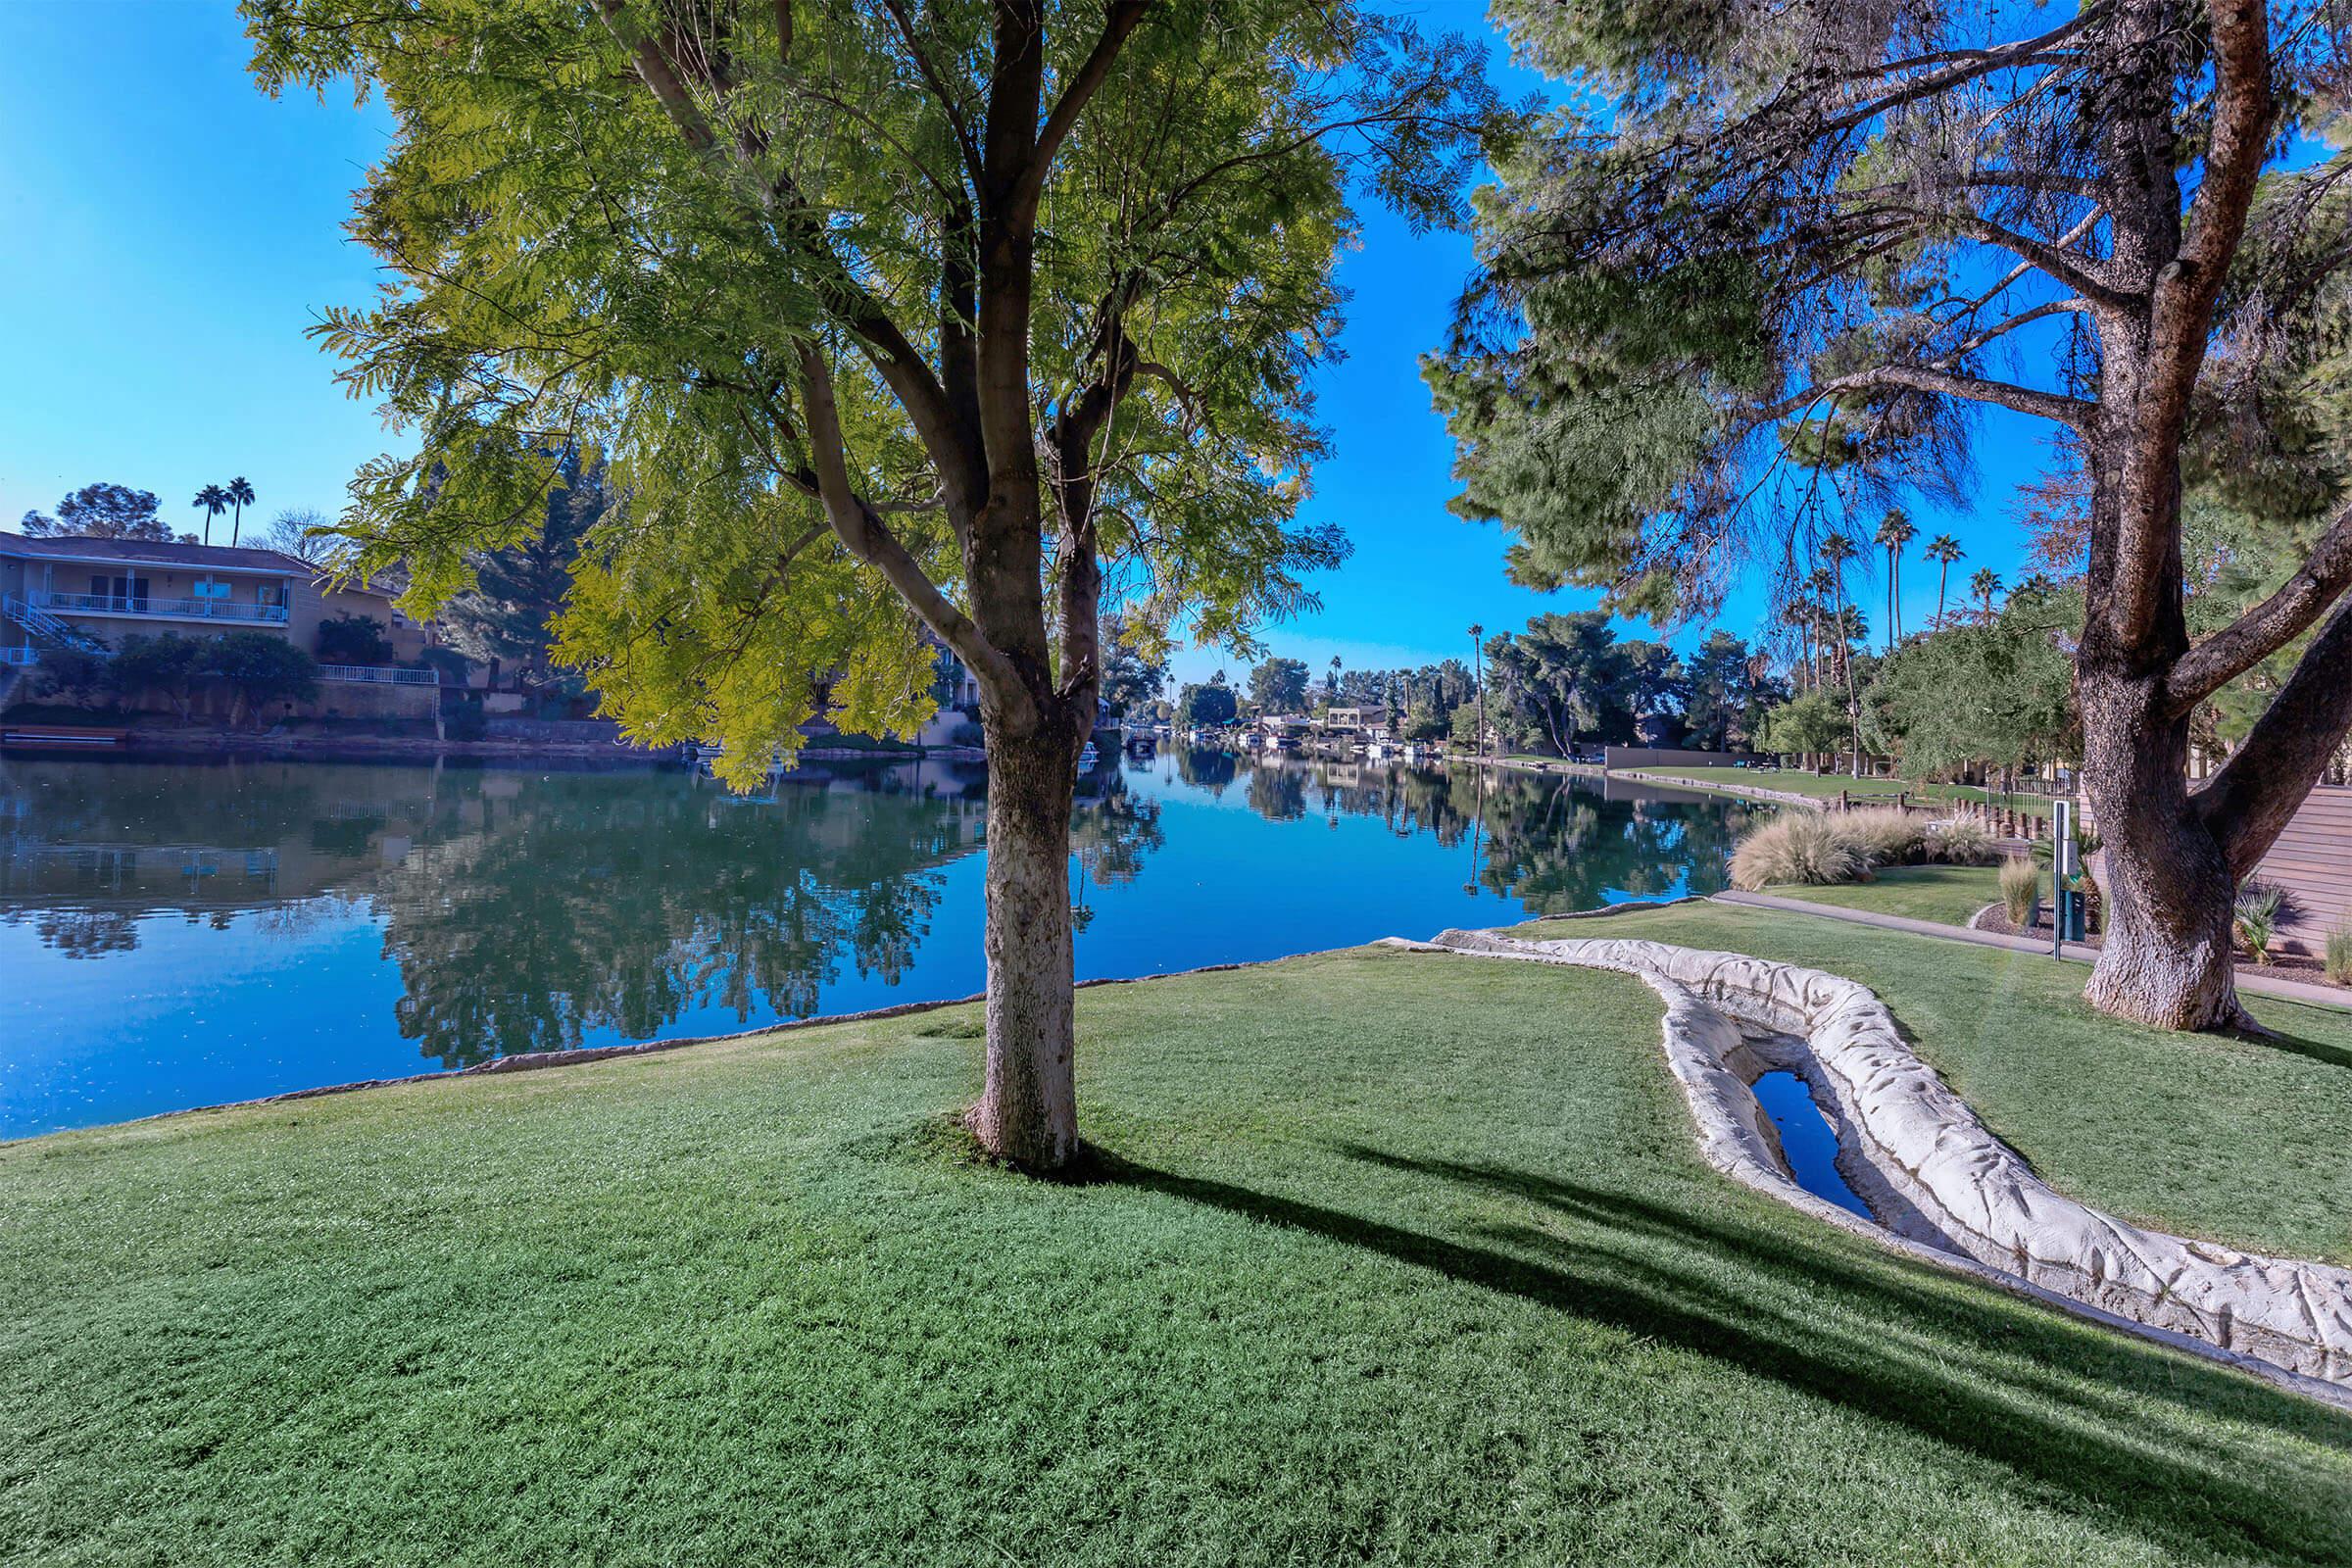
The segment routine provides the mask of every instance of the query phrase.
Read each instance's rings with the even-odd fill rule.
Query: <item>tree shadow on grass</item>
[[[2238,1037],[2250,1047],[2272,1049],[2298,1055],[2331,1068],[2352,1070],[2352,1051],[2329,1043],[2272,1028],[2263,1035]]]
[[[2287,1562],[2339,1563],[2352,1556],[2352,1503],[2341,1468],[2254,1465],[2227,1440],[2148,1420],[2148,1408],[2082,1395],[2062,1378],[2031,1372],[2012,1389],[1996,1386],[2002,1355],[2097,1375],[2215,1419],[2257,1422],[2352,1453],[2352,1418],[2127,1340],[2100,1347],[2081,1326],[1944,1297],[1820,1256],[1799,1265],[1784,1240],[1724,1220],[1520,1173],[1352,1151],[1395,1169],[1511,1193],[1600,1231],[1600,1245],[1575,1244],[1533,1225],[1490,1226],[1485,1236],[1538,1256],[1414,1230],[1225,1182],[1152,1168],[1098,1149],[1093,1179],[1169,1196],[1360,1247],[1405,1263],[1699,1354],[2004,1466],[2044,1494],[2184,1552],[2223,1552]],[[1843,1311],[1797,1315],[1732,1294],[1675,1258],[1693,1247],[1810,1276],[1797,1284],[1841,1295]],[[1897,1333],[1866,1339],[1833,1328],[1857,1307],[1899,1323],[1945,1327],[1951,1339],[1994,1348],[1967,1367],[1952,1350]]]
[[[1678,1246],[1732,1252],[1742,1266],[1804,1293],[1863,1291],[1909,1321],[1933,1323],[1957,1336],[1985,1338],[1988,1328],[1982,1308],[1965,1293],[1993,1287],[1946,1281],[1891,1253],[1853,1263],[1828,1248],[1791,1246],[1788,1236],[1723,1219],[1702,1219],[1677,1208],[1623,1193],[1607,1192],[1505,1167],[1398,1156],[1359,1145],[1338,1144],[1339,1152],[1401,1172],[1426,1175],[1504,1194],[1604,1228],[1642,1233]],[[2145,1410],[2126,1396],[2130,1393],[2165,1399],[2202,1416],[2262,1425],[2352,1451],[2352,1414],[2283,1394],[2254,1379],[2175,1353],[2154,1354],[2146,1344],[2042,1307],[2052,1318],[2045,1343],[2018,1347],[2005,1380],[2039,1396],[2059,1399],[2116,1420],[2140,1419]],[[2227,1434],[2211,1439],[2219,1449],[2230,1443]],[[2005,1341],[2014,1337],[1992,1328],[1988,1333]],[[2203,1441],[2185,1433],[2180,1441]]]

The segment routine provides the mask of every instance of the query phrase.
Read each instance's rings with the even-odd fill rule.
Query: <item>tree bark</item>
[[[2103,841],[2105,917],[2102,948],[2085,994],[2093,1007],[2161,1028],[2194,1030],[2230,1028],[2245,1022],[2234,988],[2232,925],[2236,882],[2225,847],[2192,805],[2186,774],[2187,721],[2165,716],[2160,679],[2093,664],[2077,677],[2084,729],[2083,776]]]
[[[1068,890],[1069,833],[1078,748],[1068,726],[1049,723],[1018,737],[989,729],[985,950],[987,968],[985,1084],[968,1125],[990,1153],[1032,1171],[1064,1169],[1078,1153],[1074,1075],[1074,985],[1071,908]]]

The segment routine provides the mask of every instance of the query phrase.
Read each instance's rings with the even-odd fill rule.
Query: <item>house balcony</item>
[[[285,606],[234,601],[222,598],[177,599],[137,596],[48,592],[29,595],[32,606],[57,613],[75,615],[104,615],[147,619],[177,619],[273,625],[286,624],[290,613]]]

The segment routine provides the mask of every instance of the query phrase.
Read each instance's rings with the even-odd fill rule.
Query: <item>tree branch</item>
[[[2352,586],[2352,505],[2339,511],[2300,567],[2278,590],[2222,630],[2196,644],[2176,662],[2167,682],[2169,709],[2181,714],[2307,629]]]
[[[1978,376],[1915,366],[1883,366],[1821,382],[1758,412],[1754,423],[1773,421],[1822,397],[1887,386],[1937,393],[1995,405],[2043,417],[2080,429],[2085,426],[2096,406],[2084,400]]]
[[[1038,721],[1034,700],[1013,665],[931,581],[921,566],[851,485],[829,368],[813,343],[800,346],[808,438],[827,518],[849,552],[881,572],[922,618],[977,673],[1012,733],[1027,733]]]
[[[2352,600],[2338,605],[2292,673],[2229,761],[2191,795],[2193,807],[2226,852],[2233,877],[2241,880],[2252,872],[2305,798],[2352,724]]]
[[[1036,140],[1017,199],[1033,211],[1059,147],[1074,127],[1085,107],[1108,75],[1120,50],[1150,8],[1151,0],[1111,0],[1105,10],[1103,30],[1050,111]]]

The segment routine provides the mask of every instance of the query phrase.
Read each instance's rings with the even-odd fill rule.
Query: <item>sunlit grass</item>
[[[1730,1184],[1702,1164],[1657,1045],[1657,1003],[1630,978],[1464,958],[1365,952],[1082,995],[1082,1093],[1098,1161],[1088,1182],[1045,1185],[973,1162],[947,1118],[976,1088],[971,1017],[956,1010],[564,1070],[418,1086],[56,1136],[0,1151],[0,1560],[89,1563],[1578,1563],[2324,1561],[2352,1554],[2352,1418],[1894,1257]],[[2218,1138],[2203,1162],[2249,1215],[2268,1204],[2259,1167],[2292,1158]],[[1960,1055],[1973,1091],[2044,1055],[2019,1039]],[[2349,1147],[2331,1108],[2297,1106],[2338,1160]],[[1921,1011],[1896,988],[1905,1021],[1931,1033],[1970,1019]]]

